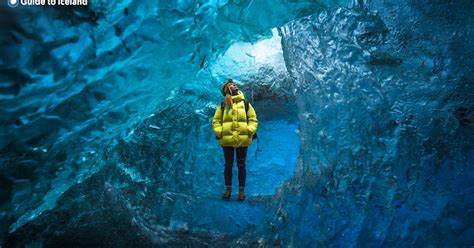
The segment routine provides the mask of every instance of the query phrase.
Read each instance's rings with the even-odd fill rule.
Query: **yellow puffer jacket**
[[[222,114],[221,106],[219,105],[216,110],[212,122],[212,126],[215,134],[219,139],[221,147],[222,146],[242,147],[249,146],[252,142],[252,137],[256,132],[258,125],[257,117],[254,109],[250,103],[247,114],[245,113],[245,104],[244,102],[245,98],[243,93],[240,90],[236,96],[232,96],[233,102],[232,108],[228,110],[224,109]],[[248,124],[247,121],[247,116],[248,114]]]

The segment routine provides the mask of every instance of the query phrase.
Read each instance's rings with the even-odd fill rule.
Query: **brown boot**
[[[238,199],[239,201],[243,201],[245,198],[244,192],[244,188],[243,186],[239,186],[239,190]]]
[[[231,196],[231,186],[226,186],[226,191],[223,193],[222,198],[222,199],[229,200]]]

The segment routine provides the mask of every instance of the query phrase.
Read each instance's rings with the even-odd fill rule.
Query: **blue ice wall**
[[[280,203],[274,218],[280,227],[278,239],[284,239],[283,243],[298,246],[316,246],[320,245],[385,247],[400,246],[470,246],[474,242],[473,209],[474,132],[472,123],[474,98],[473,70],[473,51],[469,31],[474,20],[471,3],[451,2],[370,1],[370,3],[356,4],[353,9],[338,9],[307,17],[291,22],[281,28],[282,42],[287,67],[295,80],[294,88],[299,114],[301,151],[293,183],[280,194]],[[282,212],[288,217],[283,220],[277,218]],[[292,190],[298,188],[296,196]]]
[[[10,8],[2,1],[0,10],[0,245],[6,247],[129,247],[274,246],[315,247],[472,246],[474,242],[473,198],[474,154],[472,4],[466,1],[271,1],[140,1],[93,1],[86,7],[63,8],[24,6]],[[211,131],[211,118],[222,99],[220,92],[221,81],[231,76],[256,108],[259,119],[259,153],[255,142],[250,148],[247,160],[247,198],[244,204],[236,201],[224,202],[220,198],[223,188],[223,155]],[[238,171],[234,167],[234,190]]]

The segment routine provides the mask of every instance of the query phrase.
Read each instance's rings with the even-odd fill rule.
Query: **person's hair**
[[[223,83],[222,90],[222,94],[224,97],[227,93],[231,93],[229,91],[228,85],[229,83],[233,83],[235,84],[232,79],[228,79]]]
[[[227,79],[224,83],[224,84],[222,88],[222,93],[224,96],[224,105],[226,110],[227,110],[232,107],[233,103],[233,100],[231,95],[230,92],[228,85],[230,83],[234,83],[232,79]]]

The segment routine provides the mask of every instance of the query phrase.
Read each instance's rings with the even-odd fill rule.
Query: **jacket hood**
[[[242,91],[239,90],[237,94],[237,95],[232,96],[232,100],[235,102],[237,102],[245,100],[245,97]]]

